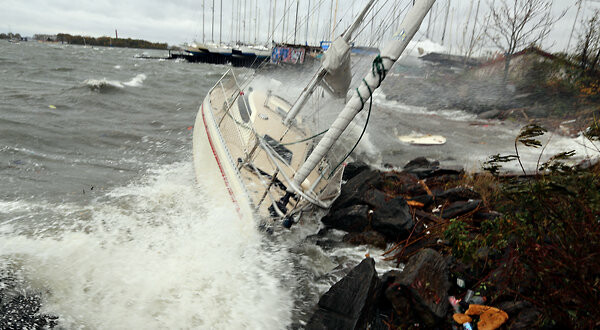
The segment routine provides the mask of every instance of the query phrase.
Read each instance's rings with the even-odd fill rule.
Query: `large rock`
[[[408,205],[403,197],[399,196],[386,202],[378,208],[374,210],[372,217],[371,226],[376,231],[381,233],[387,237],[394,240],[401,240],[408,237],[414,225],[413,217],[410,213]]]
[[[328,227],[342,230],[350,232],[362,232],[369,224],[368,214],[369,212],[369,206],[365,205],[354,205],[336,210],[331,210],[321,221]]]
[[[373,304],[377,298],[379,282],[375,268],[375,261],[371,258],[366,258],[347,275],[331,287],[321,298],[318,303],[318,308],[312,316],[306,326],[306,329],[365,329],[371,318],[373,313]]]
[[[444,191],[440,193],[435,195],[436,202],[448,201],[450,202],[463,201],[467,201],[471,199],[479,199],[482,197],[478,193],[471,189],[466,187],[456,187]]]
[[[361,161],[356,161],[358,162],[352,162],[348,164],[344,167],[344,170],[342,178],[345,182],[351,179],[362,172],[366,170],[369,170],[370,168],[367,164]]]
[[[469,201],[458,201],[453,203],[449,206],[443,210],[441,216],[445,219],[450,219],[473,211],[482,205],[482,200],[471,200]]]
[[[368,199],[371,197],[365,195],[368,191],[380,189],[379,188],[382,182],[380,173],[375,170],[366,170],[361,172],[346,182],[342,187],[341,193],[332,206],[332,210],[341,209],[350,206],[360,204],[369,204]]]
[[[430,249],[423,249],[410,258],[403,271],[396,273],[394,281],[385,291],[385,295],[392,305],[396,313],[402,318],[406,320],[418,320],[429,328],[433,327],[445,318],[449,308],[448,293],[450,286],[448,279],[448,268],[445,260],[437,251]]]
[[[420,179],[422,179],[431,176],[435,170],[439,169],[439,162],[435,161],[431,162],[424,157],[419,157],[412,160],[407,163],[403,168],[405,172],[411,173],[415,175]]]

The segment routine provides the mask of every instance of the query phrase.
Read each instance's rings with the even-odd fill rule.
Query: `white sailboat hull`
[[[204,178],[220,182],[221,184],[211,185],[210,189],[212,194],[217,196],[216,200],[222,201],[235,209],[239,217],[243,219],[253,219],[254,215],[249,197],[242,180],[237,170],[219,130],[213,113],[209,96],[207,96],[200,107],[196,117],[193,134],[193,155],[195,175],[198,180]]]

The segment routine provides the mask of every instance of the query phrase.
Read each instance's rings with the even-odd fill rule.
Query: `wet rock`
[[[501,113],[501,111],[499,110],[490,110],[480,113],[478,116],[478,118],[483,119],[490,119],[497,118]]]
[[[530,302],[524,301],[509,301],[498,304],[498,308],[505,311],[509,316],[508,329],[529,329],[536,328],[539,318],[541,314],[539,310],[533,306]]]
[[[476,209],[482,204],[482,200],[473,200],[469,201],[458,201],[453,203],[442,211],[442,218],[448,219],[463,215]]]
[[[417,176],[411,173],[403,172],[387,172],[383,174],[383,185],[382,189],[387,192],[390,192],[395,194],[408,195],[412,196],[425,194],[427,193],[423,186],[419,182]]]
[[[381,185],[381,176],[379,172],[375,170],[366,170],[361,172],[346,182],[342,187],[341,193],[332,206],[332,210],[341,209],[352,205],[363,204],[368,204],[365,200],[365,193],[370,190],[378,189]]]
[[[439,162],[435,161],[431,162],[424,157],[418,157],[408,162],[404,167],[404,171],[416,175],[420,179],[422,179],[431,176],[435,170],[439,169]]]
[[[471,199],[481,199],[480,195],[476,192],[469,188],[463,187],[455,187],[457,188],[452,188],[435,195],[436,202],[446,201],[450,202],[463,201],[467,201]]]
[[[386,241],[385,237],[381,234],[375,231],[367,231],[360,233],[350,233],[344,236],[343,241],[355,245],[371,245],[377,247],[381,249],[386,249]]]
[[[399,196],[386,202],[374,211],[372,216],[371,227],[375,230],[389,238],[395,240],[401,240],[406,238],[410,233],[414,225],[413,217],[410,213],[408,205],[403,197]]]
[[[476,220],[494,220],[502,216],[502,214],[498,212],[493,211],[487,212],[483,212],[479,211],[473,214],[473,219]]]
[[[396,274],[395,281],[385,289],[385,296],[391,303],[397,315],[405,320],[418,320],[423,323],[426,327],[433,327],[444,319],[449,308],[448,297],[448,292],[450,285],[448,278],[448,270],[446,261],[439,253],[431,249],[423,249],[410,258],[403,271]]]
[[[379,282],[375,268],[375,261],[371,258],[366,258],[347,275],[335,284],[320,298],[317,309],[307,324],[305,329],[365,329],[373,314],[373,303],[377,298]]]
[[[345,181],[347,181],[353,178],[357,175],[366,170],[369,170],[370,168],[367,164],[361,161],[356,161],[358,162],[352,162],[348,164],[345,166],[342,179]]]
[[[369,221],[368,217],[369,213],[369,206],[365,205],[351,205],[353,206],[346,207],[342,209],[332,210],[321,220],[327,227],[338,229],[350,232],[361,232],[369,225]]]

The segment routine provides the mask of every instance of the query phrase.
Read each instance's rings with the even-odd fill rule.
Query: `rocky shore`
[[[360,163],[348,164],[341,194],[322,221],[326,228],[319,234],[324,235],[329,228],[347,231],[344,241],[350,244],[365,244],[388,249],[385,255],[399,265],[404,264],[402,271],[392,270],[378,278],[373,259],[368,256],[347,275],[329,289],[320,299],[305,329],[388,329],[435,328],[496,329],[561,328],[561,324],[543,324],[541,306],[526,296],[525,288],[521,292],[499,285],[502,271],[494,271],[484,277],[474,264],[487,262],[493,257],[491,252],[481,248],[475,252],[481,257],[473,263],[467,263],[451,245],[457,246],[457,242],[448,242],[446,231],[455,219],[469,218],[470,223],[480,223],[501,218],[501,214],[489,208],[479,193],[464,183],[464,173],[459,169],[448,169],[424,158],[418,158],[405,165],[403,171],[378,171]],[[466,235],[462,238],[467,245],[472,237]]]

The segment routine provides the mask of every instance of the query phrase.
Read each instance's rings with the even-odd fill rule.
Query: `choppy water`
[[[0,284],[19,292],[42,295],[44,312],[59,316],[60,329],[113,329],[218,328],[277,329],[302,327],[319,295],[370,251],[373,257],[380,253],[361,246],[324,250],[309,237],[319,229],[314,221],[271,237],[258,231],[253,224],[242,222],[209,193],[215,178],[194,179],[191,157],[192,128],[197,108],[204,95],[228,67],[136,58],[141,49],[97,48],[52,44],[0,42],[0,267]],[[474,167],[488,155],[511,149],[517,125],[471,125],[472,117],[461,111],[439,113],[389,102],[381,95],[375,98],[373,120],[360,149],[376,166],[387,162],[400,165],[417,156],[429,156],[449,163]],[[404,145],[395,136],[413,131],[448,136],[447,145],[426,148]],[[286,72],[271,72],[262,77],[277,84],[286,83]],[[379,261],[377,269],[381,272],[389,266]],[[577,147],[571,139],[554,139]],[[150,55],[165,56],[162,52],[145,51]],[[329,239],[338,239],[341,234],[334,232]],[[301,89],[295,77],[294,90]]]

